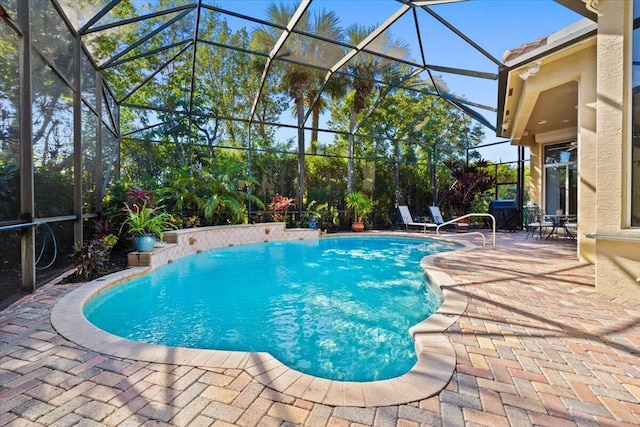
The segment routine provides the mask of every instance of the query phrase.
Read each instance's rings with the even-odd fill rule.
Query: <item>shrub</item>
[[[112,234],[108,234],[103,236],[94,238],[81,247],[77,242],[74,246],[75,252],[72,256],[76,258],[79,264],[74,274],[83,280],[90,280],[107,272],[108,265],[110,258],[111,251],[118,241],[118,237]]]

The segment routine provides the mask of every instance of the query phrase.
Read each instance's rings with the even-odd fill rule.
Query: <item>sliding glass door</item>
[[[560,210],[564,214],[573,215],[577,214],[577,168],[576,157],[577,147],[575,142],[549,145],[544,148],[545,154],[545,158],[544,189],[545,187],[544,209],[547,214],[554,214]]]

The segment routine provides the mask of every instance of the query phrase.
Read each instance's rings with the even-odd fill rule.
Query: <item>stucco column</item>
[[[601,293],[618,297],[640,300],[640,285],[636,280],[640,275],[640,242],[632,240],[639,237],[638,230],[629,227],[630,180],[629,175],[631,166],[629,155],[631,125],[630,121],[631,49],[633,39],[631,26],[632,2],[612,0],[600,0],[599,7],[597,78],[597,150],[595,163],[597,183],[596,204],[596,290]]]
[[[577,240],[578,256],[580,260],[592,263],[596,262],[596,243],[593,239],[585,238],[586,234],[596,232],[596,212],[594,208],[598,205],[596,191],[596,169],[593,162],[597,155],[596,127],[597,115],[597,78],[595,66],[583,68],[578,85],[578,102],[577,106],[578,112],[578,130],[577,134],[578,140],[578,222],[579,226]]]
[[[597,130],[597,149],[595,167],[597,171],[597,183],[598,187],[596,208],[597,234],[611,234],[620,231],[622,219],[622,200],[627,197],[622,190],[622,180],[625,145],[624,136],[624,113],[623,109],[624,93],[625,56],[624,33],[626,26],[624,8],[625,3],[614,0],[600,1],[597,54]]]
[[[543,206],[542,195],[542,164],[541,147],[535,143],[529,146],[530,150],[530,199],[539,206]]]

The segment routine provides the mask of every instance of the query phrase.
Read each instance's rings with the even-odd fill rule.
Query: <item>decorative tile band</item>
[[[286,228],[285,223],[279,222],[277,223],[266,223],[220,226],[183,229],[164,233],[165,243],[150,252],[133,252],[128,255],[129,266],[157,268],[182,257],[211,249],[240,244],[275,241],[316,239],[320,237],[320,231],[306,228]]]

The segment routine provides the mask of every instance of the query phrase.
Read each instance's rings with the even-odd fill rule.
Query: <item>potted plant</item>
[[[364,221],[368,215],[372,212],[373,206],[373,201],[360,192],[352,192],[346,196],[345,200],[347,207],[354,209],[354,216],[355,220],[352,224],[352,231],[359,232],[363,231],[365,227]]]
[[[329,204],[325,203],[323,204],[319,204],[314,200],[308,203],[307,209],[302,219],[307,222],[309,228],[313,229],[317,229],[321,226],[320,222],[322,218],[321,210],[327,210]]]
[[[128,227],[128,232],[134,236],[134,243],[137,251],[143,252],[147,252],[152,250],[155,244],[156,238],[162,240],[164,231],[177,228],[171,221],[171,214],[164,212],[160,212],[156,209],[147,206],[146,201],[141,207],[134,203],[132,207],[125,203],[126,217],[120,229],[120,233],[124,227]]]

